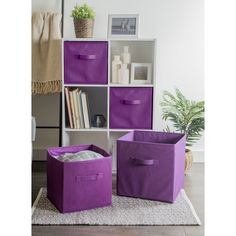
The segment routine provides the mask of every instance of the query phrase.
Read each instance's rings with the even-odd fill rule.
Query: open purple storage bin
[[[102,149],[94,145],[84,145],[65,147],[52,147],[47,150],[47,196],[49,199],[56,207],[62,213],[78,211],[111,205],[112,201],[112,157]],[[57,160],[56,156],[66,153],[74,153],[83,150],[90,150],[99,153],[105,158],[84,161],[70,162],[64,162]]]
[[[150,131],[133,131],[117,139],[117,194],[122,196],[135,197],[173,203],[175,200],[184,183],[184,173],[185,151],[185,147],[186,139],[184,134]]]

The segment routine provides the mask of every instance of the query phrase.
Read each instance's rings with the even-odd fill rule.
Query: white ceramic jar
[[[121,67],[118,71],[118,76],[120,85],[121,84],[129,84],[129,71],[127,67],[127,64],[121,64]]]

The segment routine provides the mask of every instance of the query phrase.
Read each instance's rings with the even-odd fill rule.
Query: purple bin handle
[[[125,100],[121,100],[122,104],[129,105],[140,105],[141,104],[141,100],[129,100],[123,99]]]
[[[92,60],[96,59],[96,55],[90,54],[92,55],[85,55],[79,54],[78,57],[79,59],[86,60]]]
[[[84,176],[77,176],[76,180],[77,179],[79,181],[95,181],[100,179],[103,178],[103,173],[98,173],[96,174]]]
[[[158,164],[159,162],[158,160],[150,159],[141,159],[133,157],[130,158],[133,164],[138,165],[142,165],[149,166]]]

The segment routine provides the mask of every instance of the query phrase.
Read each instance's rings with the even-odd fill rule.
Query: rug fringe
[[[38,82],[32,82],[32,93],[33,95],[40,94],[42,94],[57,93],[61,92],[62,88],[62,82],[61,80],[58,80],[54,81]]]

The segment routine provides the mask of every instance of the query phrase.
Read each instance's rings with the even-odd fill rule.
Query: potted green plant
[[[71,15],[73,18],[75,33],[77,38],[89,38],[93,36],[93,31],[95,14],[94,10],[91,7],[86,4],[80,5],[76,4],[73,9]]]
[[[191,151],[189,148],[198,141],[201,137],[204,130],[204,101],[193,101],[188,99],[181,93],[179,89],[175,89],[175,95],[174,95],[167,91],[163,91],[163,100],[160,104],[162,107],[162,117],[165,121],[169,121],[173,124],[174,132],[186,133],[186,148],[185,171],[185,175],[189,169],[192,165],[193,160],[193,156]],[[171,132],[171,130],[167,124],[165,131]]]

